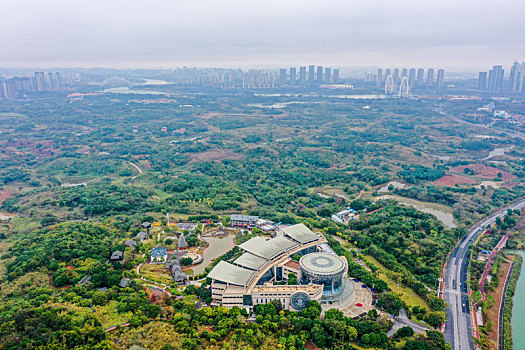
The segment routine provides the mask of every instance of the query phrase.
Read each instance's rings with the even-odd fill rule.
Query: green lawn
[[[414,290],[403,285],[398,283],[390,278],[384,273],[390,271],[373,257],[369,255],[363,257],[369,262],[380,268],[379,273],[380,278],[384,280],[393,291],[397,293],[402,293],[401,297],[408,305],[413,306],[417,306],[424,307],[428,310],[430,309],[427,301],[415,293]]]
[[[162,283],[168,285],[172,283],[173,279],[166,268],[164,264],[143,264],[140,270],[141,276],[151,281]]]

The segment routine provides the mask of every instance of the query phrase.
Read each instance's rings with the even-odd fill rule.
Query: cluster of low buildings
[[[468,114],[468,116],[474,119],[480,119],[492,116],[492,122],[495,122],[499,120],[503,120],[508,123],[518,125],[525,125],[525,115],[521,114],[516,114],[510,113],[504,110],[497,110],[494,101],[489,102],[491,103],[486,104],[481,107],[477,108],[477,112],[485,112],[481,113]],[[505,100],[509,100],[506,97]]]
[[[270,232],[274,231],[277,227],[275,223],[269,220],[263,219],[257,216],[241,215],[237,214],[233,214],[230,218],[230,226],[234,227],[250,229],[257,228],[265,232]]]
[[[169,253],[167,248],[163,247],[156,247],[151,250],[149,262],[153,264],[165,264],[166,269],[168,269],[176,283],[185,283],[187,280],[187,275],[183,272],[182,267],[177,257],[174,253]],[[124,242],[126,247],[133,247],[137,245],[137,242],[143,242],[148,238],[150,228],[151,230],[153,223],[145,222],[140,225],[142,229],[147,231],[140,231],[133,239],[129,239]],[[180,233],[178,241],[178,250],[179,252],[188,250],[188,245],[184,233]],[[116,249],[110,256],[109,261],[113,263],[124,260],[124,252]],[[194,233],[198,224],[190,223],[181,223],[177,226],[182,230],[187,230]]]
[[[334,222],[345,224],[349,222],[347,221],[354,220],[355,220],[359,218],[359,213],[355,210],[351,208],[348,208],[344,210],[332,215],[331,217]]]

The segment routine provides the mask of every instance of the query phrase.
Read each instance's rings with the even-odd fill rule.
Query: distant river
[[[330,98],[353,99],[384,99],[389,96],[385,94],[352,94],[334,95],[312,94],[278,94],[280,93],[272,94],[266,94],[261,93],[257,94],[254,94],[254,96],[269,97],[326,97]]]
[[[514,349],[525,349],[525,331],[524,333],[525,325],[525,264],[522,264],[521,273],[516,286],[515,294],[513,298],[513,304],[511,324],[512,328],[513,345]],[[513,251],[513,253],[519,254],[525,259],[525,251]]]
[[[170,83],[164,80],[152,79],[145,79],[145,82],[140,84],[141,85],[165,85],[170,84]]]
[[[127,94],[150,95],[165,95],[169,93],[165,92],[155,91],[149,90],[131,89],[127,87],[119,87],[117,88],[111,88],[105,89],[102,91],[106,93]]]
[[[264,103],[251,103],[246,105],[249,107],[266,108],[270,108],[281,109],[286,107],[291,104],[326,104],[330,102],[326,101],[286,101],[288,102]],[[368,94],[366,95],[320,95],[319,97],[329,98],[346,99],[366,100],[369,99],[384,99],[388,97],[387,95],[377,94]],[[263,96],[261,93],[257,96]],[[277,96],[278,94],[273,95]]]

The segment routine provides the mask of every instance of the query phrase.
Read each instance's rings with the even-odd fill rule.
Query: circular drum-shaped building
[[[343,277],[347,269],[346,262],[345,260],[337,256],[326,253],[318,252],[305,255],[299,261],[301,273],[301,284],[315,283],[314,284],[324,285],[323,297],[335,296],[339,294],[343,291]]]

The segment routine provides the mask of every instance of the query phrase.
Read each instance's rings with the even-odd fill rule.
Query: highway
[[[444,297],[448,306],[447,311],[447,318],[445,332],[445,337],[455,350],[470,350],[474,349],[472,335],[473,337],[468,296],[468,291],[466,282],[468,261],[467,251],[469,246],[486,227],[491,225],[495,222],[497,217],[503,217],[506,213],[507,209],[521,209],[525,207],[525,197],[516,202],[492,214],[479,222],[469,230],[468,234],[457,246],[450,257],[445,272],[444,280],[445,285],[444,292]]]

